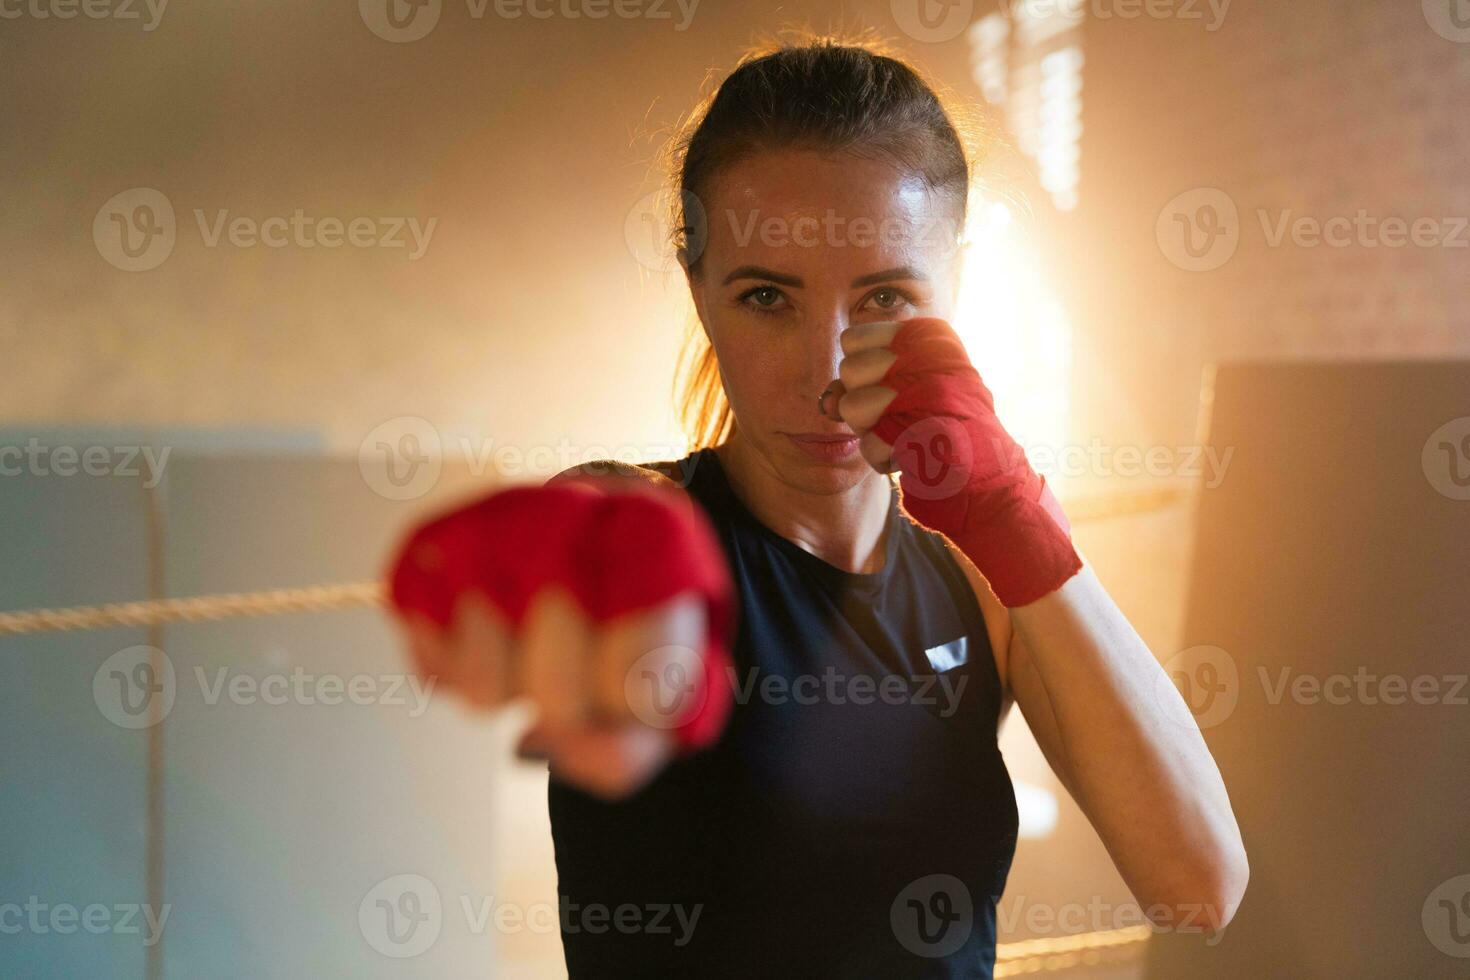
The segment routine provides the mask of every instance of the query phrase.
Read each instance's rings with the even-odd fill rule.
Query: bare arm
[[[1026,606],[1006,611],[969,560],[954,549],[986,613],[1001,675],[1058,778],[1093,824],[1124,880],[1151,920],[1182,929],[1219,930],[1229,922],[1241,900],[1249,873],[1247,859],[1223,781],[1189,709],[1153,655],[1086,564],[1058,590]]]

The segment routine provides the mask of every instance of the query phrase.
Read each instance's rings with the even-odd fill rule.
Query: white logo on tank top
[[[943,673],[966,663],[968,658],[967,636],[962,636],[958,638],[926,649],[925,654],[932,667],[936,672]]]

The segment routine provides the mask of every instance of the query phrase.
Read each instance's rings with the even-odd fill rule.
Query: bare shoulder
[[[682,490],[688,482],[684,479],[677,461],[661,461],[639,464],[628,463],[616,460],[593,460],[570,467],[556,474],[547,481],[547,486],[572,479],[590,477],[633,481],[644,484]]]
[[[988,582],[967,556],[946,537],[945,543],[966,577],[982,611],[1003,689],[1009,692],[1008,656],[1012,631],[1012,625],[1009,611],[994,594]]]

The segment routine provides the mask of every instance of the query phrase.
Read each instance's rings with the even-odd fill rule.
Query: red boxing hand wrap
[[[729,640],[735,617],[733,590],[718,539],[696,504],[673,491],[651,486],[607,492],[592,482],[574,479],[549,486],[520,486],[503,489],[417,528],[402,545],[390,573],[390,599],[398,611],[420,613],[443,628],[449,626],[458,597],[467,590],[478,590],[502,610],[514,627],[522,625],[534,596],[548,584],[565,587],[594,623],[658,605],[684,592],[695,591],[704,601],[707,622],[702,671],[690,696],[690,712],[671,732],[685,751],[705,747],[721,733],[731,707]]]
[[[888,347],[897,358],[879,383],[898,392],[871,430],[893,448],[893,464],[900,470],[904,509],[918,522],[949,537],[979,569],[1005,607],[1023,606],[1055,590],[1082,567],[1070,540],[1068,522],[1045,480],[1031,468],[1022,448],[1006,432],[995,415],[992,396],[973,367],[957,334],[939,318],[917,318],[904,321]]]

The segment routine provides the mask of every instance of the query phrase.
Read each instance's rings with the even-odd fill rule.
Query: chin
[[[804,455],[798,450],[792,450],[780,463],[780,473],[786,482],[807,492],[820,493],[834,493],[847,490],[863,481],[873,471],[860,454],[854,454],[853,458],[837,462],[824,462],[814,460]]]

